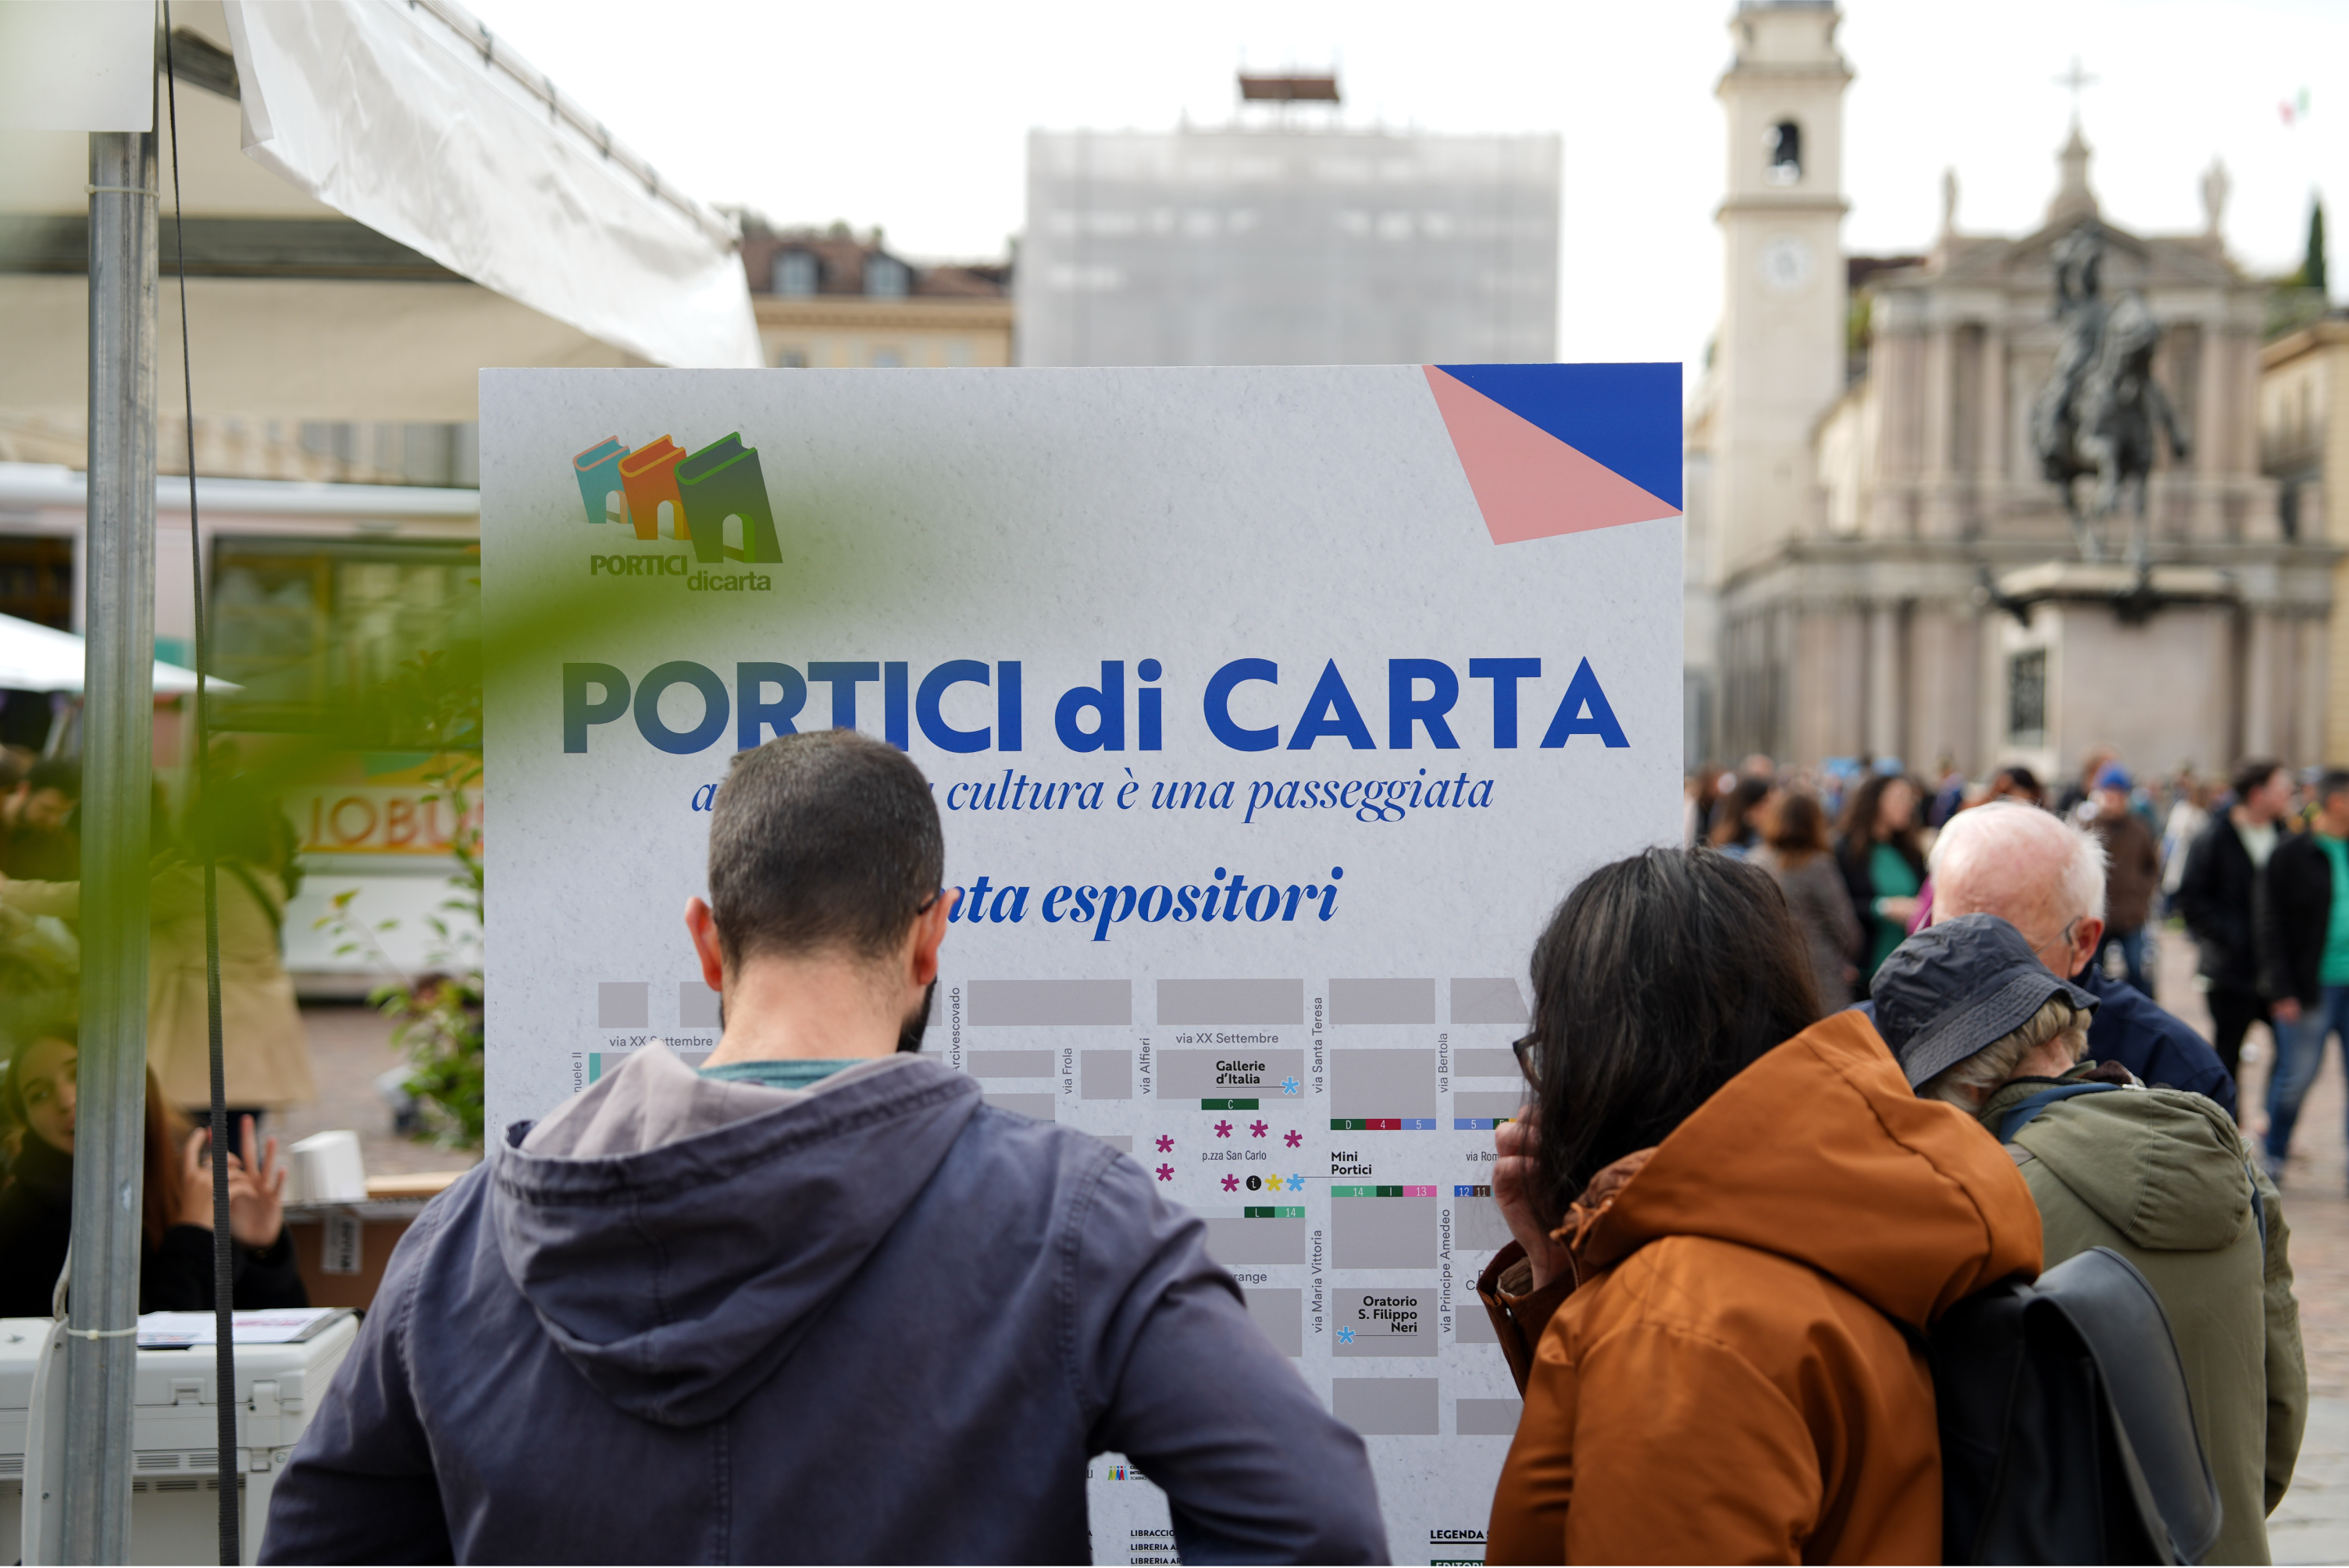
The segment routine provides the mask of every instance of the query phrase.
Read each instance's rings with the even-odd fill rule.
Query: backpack
[[[1939,1319],[1924,1345],[1934,1379],[1943,1470],[1943,1562],[1951,1563],[2197,1563],[2215,1542],[2222,1518],[2220,1497],[2198,1435],[2181,1364],[2161,1305],[2143,1275],[2116,1251],[2100,1247],[2075,1255],[2029,1283],[2010,1279],[1962,1299]]]

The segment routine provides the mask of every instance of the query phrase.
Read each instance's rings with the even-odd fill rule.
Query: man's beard
[[[926,990],[924,999],[917,1011],[908,1015],[902,1026],[896,1050],[900,1053],[918,1053],[922,1048],[924,1037],[931,1017],[936,983],[934,979]]]

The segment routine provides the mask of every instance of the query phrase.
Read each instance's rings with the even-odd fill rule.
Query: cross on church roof
[[[2100,78],[2084,72],[2080,57],[2074,56],[2068,72],[2054,79],[2055,84],[2068,88],[2072,96],[2072,117],[2075,126],[2078,124],[2080,114],[2080,94],[2085,88],[2097,83]]]

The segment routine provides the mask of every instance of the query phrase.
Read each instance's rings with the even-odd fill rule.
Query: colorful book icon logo
[[[731,559],[751,563],[776,563],[781,557],[773,514],[757,451],[744,445],[738,430],[690,455],[667,434],[634,451],[611,437],[574,457],[574,469],[587,521],[594,525],[619,520],[630,523],[638,541],[655,541],[664,536],[693,543],[696,559],[710,564]],[[740,522],[740,545],[729,545],[726,537],[728,521]]]

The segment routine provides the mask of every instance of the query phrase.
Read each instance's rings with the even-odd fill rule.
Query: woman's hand
[[[1906,895],[1885,895],[1875,900],[1875,911],[1879,918],[1904,929],[1915,919],[1920,906],[1918,897]]]
[[[1514,1238],[1523,1246],[1531,1269],[1534,1287],[1540,1290],[1560,1274],[1570,1274],[1571,1264],[1565,1249],[1551,1240],[1547,1229],[1537,1216],[1532,1195],[1539,1180],[1537,1125],[1534,1109],[1529,1106],[1521,1119],[1498,1124],[1494,1131],[1497,1156],[1494,1169],[1493,1193]]]
[[[277,1145],[274,1135],[264,1141],[260,1161],[254,1161],[254,1122],[251,1116],[241,1118],[242,1157],[234,1153],[228,1155],[228,1181],[231,1236],[236,1243],[257,1251],[274,1245],[283,1232],[283,1195],[288,1171],[277,1161]],[[204,1152],[211,1134],[201,1129],[189,1140],[182,1166],[179,1222],[212,1230],[213,1218],[212,1180]]]

